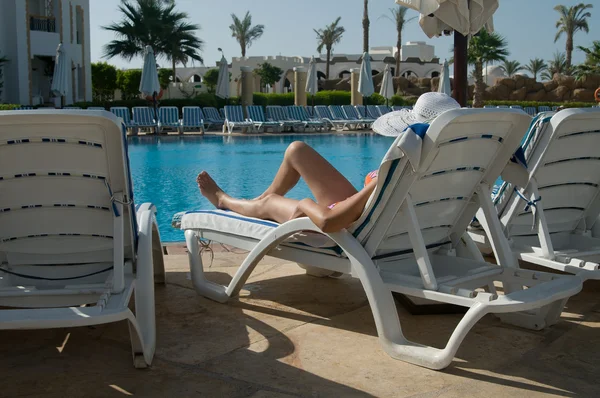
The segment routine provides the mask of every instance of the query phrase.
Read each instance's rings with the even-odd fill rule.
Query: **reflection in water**
[[[171,228],[170,221],[173,214],[180,211],[212,207],[199,193],[195,180],[199,171],[206,170],[211,174],[224,190],[232,195],[245,198],[253,198],[263,192],[275,175],[285,150],[290,143],[297,140],[305,141],[312,146],[357,187],[361,187],[366,173],[377,168],[383,156],[392,142],[392,138],[363,134],[341,135],[330,134],[314,135],[289,135],[271,136],[147,136],[130,137],[129,142],[129,151],[136,203],[151,202],[157,206],[160,231],[163,241],[183,241],[183,233]],[[298,199],[311,196],[308,188],[302,181],[287,196]]]

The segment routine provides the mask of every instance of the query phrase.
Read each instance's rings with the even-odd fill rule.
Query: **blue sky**
[[[316,54],[316,41],[313,28],[321,28],[341,16],[341,24],[347,29],[340,44],[333,48],[336,53],[358,53],[362,51],[362,0],[199,0],[177,0],[178,8],[188,13],[192,22],[200,25],[201,29],[197,34],[206,42],[202,55],[207,66],[213,66],[220,57],[217,48],[221,47],[228,58],[241,55],[239,46],[230,33],[231,13],[241,16],[248,10],[252,13],[254,24],[265,24],[265,34],[249,48],[247,55],[297,55],[308,56]],[[523,64],[535,57],[550,59],[556,50],[564,51],[565,45],[564,37],[554,44],[555,29],[558,13],[552,9],[556,4],[575,5],[581,1],[575,0],[499,0],[500,6],[494,17],[496,31],[507,38],[511,54],[508,59],[517,60]],[[102,45],[113,39],[113,34],[100,27],[121,19],[117,6],[121,0],[90,0],[91,14],[91,54],[93,63],[102,59]],[[370,46],[391,46],[395,44],[396,36],[395,26],[390,20],[380,17],[389,14],[389,8],[396,6],[393,0],[371,0],[369,12],[371,21]],[[443,59],[451,56],[452,37],[446,37],[429,39],[421,30],[417,19],[407,25],[404,31],[403,41],[425,41],[436,46],[436,55]],[[590,34],[578,32],[575,37],[575,45],[589,46],[594,38],[600,39],[600,3],[596,5],[589,20]],[[109,62],[120,68],[141,67],[141,58],[130,62],[114,57]],[[573,54],[574,63],[581,62],[584,58],[581,51],[575,50]],[[587,0],[586,3],[597,3],[596,0]],[[419,15],[411,9],[410,14],[414,16]]]

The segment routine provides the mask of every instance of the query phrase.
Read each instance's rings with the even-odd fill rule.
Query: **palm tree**
[[[407,23],[417,18],[416,16],[411,18],[406,19],[406,15],[409,9],[406,7],[398,5],[398,7],[389,9],[391,16],[387,15],[381,16],[386,18],[395,23],[397,32],[397,36],[396,51],[395,59],[396,63],[395,68],[395,76],[398,77],[400,76],[401,53],[402,39],[402,33],[404,28]]]
[[[553,54],[553,59],[548,62],[548,66],[546,70],[541,75],[542,79],[548,80],[552,80],[555,74],[566,75],[571,75],[573,67],[568,67],[566,63],[566,58],[565,53],[557,51]]]
[[[591,48],[586,48],[578,45],[578,49],[582,51],[586,54],[586,62],[576,67],[575,73],[578,79],[588,75],[595,74],[600,74],[600,41],[594,41]]]
[[[340,42],[344,32],[345,32],[345,28],[342,26],[338,26],[338,25],[342,17],[338,17],[334,22],[322,29],[317,30],[313,29],[317,35],[318,45],[317,50],[320,54],[325,47],[326,51],[326,79],[329,79],[329,72],[331,52],[334,45]]]
[[[186,65],[190,60],[203,63],[203,58],[199,56],[198,51],[202,50],[204,42],[195,36],[194,31],[200,28],[196,25],[190,24],[181,20],[176,21],[178,22],[174,22],[174,28],[165,38],[165,44],[167,49],[169,49],[165,57],[170,60],[172,64],[173,82],[176,82],[176,64],[179,63]]]
[[[368,0],[364,0],[363,18],[362,22],[363,28],[363,53],[369,51],[369,29],[370,23],[368,15]]]
[[[591,17],[591,13],[587,9],[593,8],[593,4],[586,4],[580,3],[571,7],[567,7],[563,5],[558,5],[553,8],[561,15],[559,19],[556,23],[556,27],[558,30],[555,37],[555,43],[561,37],[563,33],[566,34],[566,63],[567,67],[572,67],[572,52],[574,48],[574,35],[576,32],[581,30],[589,34],[589,28],[587,18]]]
[[[109,58],[120,56],[128,61],[137,56],[143,56],[146,45],[152,47],[157,58],[164,57],[173,61],[173,81],[175,81],[175,63],[191,59],[203,62],[202,58],[199,54],[202,48],[203,41],[195,36],[194,30],[200,29],[198,25],[190,24],[185,21],[189,18],[187,13],[175,11],[175,2],[171,0],[123,0],[119,6],[120,11],[125,18],[121,21],[101,28],[114,32],[117,38],[104,46],[104,57]]]
[[[496,33],[488,33],[486,29],[482,29],[480,32],[473,36],[469,43],[467,57],[468,63],[474,65],[476,80],[474,94],[473,107],[483,107],[483,94],[485,87],[483,80],[483,64],[489,62],[493,62],[505,60],[509,53],[506,40],[501,36]]]
[[[546,70],[547,70],[548,66],[542,59],[538,58],[535,58],[530,60],[529,64],[524,67],[524,69],[531,73],[533,76],[534,80],[537,80],[537,75],[542,72]]]
[[[525,69],[525,67],[521,65],[518,61],[515,61],[503,60],[503,62],[500,66],[500,68],[504,70],[508,77],[512,77],[518,72]]]
[[[232,35],[238,42],[240,44],[242,57],[246,57],[246,51],[256,39],[260,38],[264,32],[264,25],[258,25],[252,26],[252,18],[248,10],[241,21],[233,12],[231,15],[233,22],[230,26],[230,28]]]

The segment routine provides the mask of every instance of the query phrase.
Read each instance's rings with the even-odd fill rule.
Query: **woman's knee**
[[[285,156],[289,158],[297,158],[301,156],[301,154],[312,148],[309,145],[304,142],[300,141],[294,141],[287,147],[286,151]]]

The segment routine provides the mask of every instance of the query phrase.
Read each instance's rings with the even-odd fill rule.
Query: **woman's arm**
[[[374,179],[360,191],[347,199],[336,204],[336,206],[332,209],[316,203],[312,200],[307,198],[300,201],[297,207],[297,210],[292,218],[304,216],[308,216],[311,220],[317,226],[325,233],[336,232],[348,227],[359,218],[371,194],[375,188],[377,179]]]

